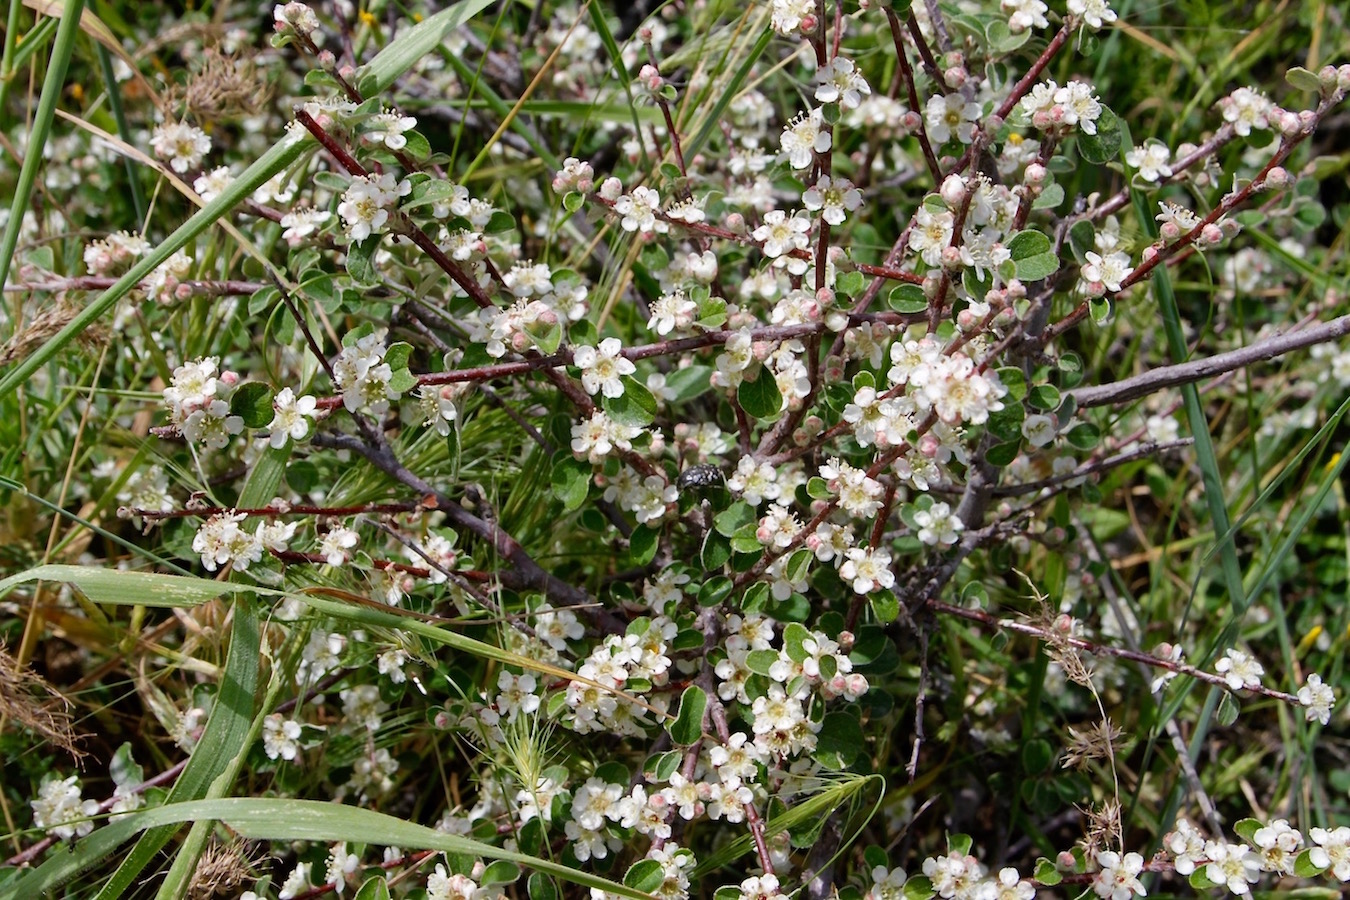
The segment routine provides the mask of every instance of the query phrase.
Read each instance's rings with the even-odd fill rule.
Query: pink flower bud
[[[957,325],[963,331],[969,331],[979,326],[980,319],[968,308],[962,310],[957,316]]]
[[[942,182],[939,193],[945,203],[950,207],[955,208],[963,202],[966,196],[966,184],[960,175],[953,174],[946,177]]]
[[[653,33],[650,26],[642,26],[638,31],[638,37],[641,42],[645,44],[650,44],[653,39]]]
[[[1290,184],[1292,179],[1287,169],[1281,166],[1276,166],[1269,171],[1264,181],[1264,186],[1269,189],[1274,190],[1282,189]]]
[[[747,228],[744,216],[740,213],[734,212],[727,215],[724,223],[727,229],[732,232],[738,234],[744,234]]]
[[[1203,227],[1199,236],[1198,241],[1203,244],[1211,246],[1215,246],[1222,242],[1223,238],[1223,232],[1216,224],[1210,223]]]
[[[965,85],[968,75],[964,67],[950,67],[943,73],[946,81],[951,88],[958,89]]]
[[[1162,224],[1160,228],[1160,237],[1165,243],[1170,245],[1180,238],[1181,234],[1180,228],[1175,222],[1169,221]]]
[[[336,66],[336,58],[332,51],[328,50],[322,50],[318,56],[318,61],[321,68],[325,71],[332,71]]]
[[[1344,64],[1337,68],[1337,89],[1344,91],[1350,91],[1350,64]]]
[[[819,25],[819,19],[813,14],[807,14],[800,19],[800,29],[802,33],[807,34],[816,31]]]
[[[239,382],[240,378],[238,373],[230,370],[226,370],[221,373],[219,377],[220,382],[228,387],[233,387]]]
[[[1318,77],[1322,85],[1324,91],[1331,91],[1337,89],[1338,75],[1338,71],[1336,67],[1331,65],[1325,65],[1318,71]]]
[[[911,110],[905,112],[900,121],[901,126],[907,131],[913,131],[917,129],[922,122],[922,117],[916,112]]]
[[[941,265],[945,268],[951,270],[959,270],[962,266],[962,261],[959,249],[955,247],[949,246],[944,248],[941,254]]]
[[[1038,187],[1043,184],[1048,174],[1045,166],[1038,163],[1031,163],[1027,167],[1024,173],[1024,183],[1033,187]]]
[[[1151,262],[1158,254],[1159,250],[1156,246],[1150,245],[1143,250],[1141,254],[1141,260],[1144,262]]]
[[[822,307],[828,307],[834,304],[836,297],[835,292],[831,289],[826,287],[818,290],[815,295],[816,302]]]

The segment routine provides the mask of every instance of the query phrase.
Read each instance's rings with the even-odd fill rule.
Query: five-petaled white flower
[[[573,355],[574,362],[581,370],[582,384],[589,394],[603,393],[604,397],[617,398],[624,394],[623,376],[633,374],[636,370],[635,364],[621,355],[622,345],[619,339],[610,337],[600,342],[598,348],[584,345],[576,348]]]

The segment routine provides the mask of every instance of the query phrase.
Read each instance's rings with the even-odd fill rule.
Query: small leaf
[[[1064,188],[1057,183],[1053,182],[1044,186],[1032,204],[1032,210],[1038,210],[1053,209],[1061,203],[1065,196]]]
[[[1048,237],[1038,231],[1032,230],[1024,230],[1012,236],[1005,245],[1014,261],[1019,261],[1052,251],[1052,242]]]
[[[1255,835],[1258,830],[1264,827],[1264,823],[1254,818],[1244,818],[1233,825],[1235,833],[1251,844],[1255,845]]]
[[[1060,392],[1053,386],[1046,384],[1040,384],[1032,387],[1028,394],[1028,401],[1033,408],[1044,410],[1054,410],[1059,407],[1061,400]]]
[[[656,411],[656,401],[650,390],[630,376],[623,376],[624,393],[619,397],[614,398],[606,397],[602,398],[602,406],[607,414],[617,423],[624,426],[641,428],[651,424],[654,419]]]
[[[931,882],[926,876],[916,875],[905,882],[903,889],[904,900],[929,900],[934,894]]]
[[[486,887],[513,883],[519,879],[522,870],[516,863],[505,860],[498,860],[487,866],[479,880],[481,886]]]
[[[702,720],[707,707],[707,697],[703,689],[695,685],[689,685],[681,696],[678,712],[674,721],[668,722],[667,729],[673,742],[677,745],[689,745],[700,739],[702,732]]]
[[[1089,301],[1089,313],[1095,324],[1102,326],[1109,324],[1113,317],[1114,311],[1113,302],[1108,298],[1096,298]]]
[[[986,462],[996,467],[1003,467],[1012,463],[1020,451],[1020,440],[1011,440],[994,445],[986,452]]]
[[[778,417],[782,407],[782,397],[773,374],[766,368],[761,367],[755,380],[743,380],[737,391],[738,401],[745,412],[753,418],[766,420]]]
[[[915,314],[924,312],[928,309],[929,303],[920,286],[909,283],[903,283],[890,291],[887,300],[888,306],[894,311],[906,314]]]
[[[584,204],[585,199],[584,195],[578,192],[573,191],[567,193],[563,199],[563,206],[566,211],[570,213],[576,213]]]
[[[1218,886],[1218,883],[1213,881],[1207,877],[1206,872],[1207,866],[1201,866],[1192,872],[1188,879],[1191,886],[1198,890],[1208,890]]]
[[[891,591],[883,590],[874,593],[869,597],[874,614],[879,622],[885,624],[895,621],[899,615],[899,601]]]
[[[964,856],[969,855],[972,844],[972,838],[968,835],[962,833],[948,834],[947,844],[949,854]]]
[[[661,531],[645,525],[640,525],[635,528],[630,536],[629,552],[635,566],[644,566],[651,562],[654,558],[659,545]]]
[[[515,218],[508,213],[499,210],[494,211],[484,228],[485,234],[499,234],[510,231],[516,228],[517,224]]]
[[[707,580],[698,591],[697,602],[704,607],[720,605],[731,593],[734,588],[734,584],[728,577],[718,575]]]
[[[865,746],[865,738],[860,724],[857,718],[845,711],[836,711],[827,714],[822,723],[821,729],[817,736],[817,746],[813,756],[828,768],[841,769],[846,768],[855,762]]]
[[[654,859],[643,859],[635,863],[624,876],[623,883],[628,886],[645,893],[651,893],[661,886],[665,879],[665,873],[662,864]]]
[[[1057,271],[1060,265],[1058,256],[1052,252],[1045,252],[1016,261],[1014,265],[1017,278],[1026,283],[1040,281]]]
[[[1033,878],[1042,885],[1047,887],[1059,884],[1062,880],[1062,875],[1051,860],[1042,857],[1037,860],[1034,871]]]
[[[723,536],[730,537],[745,525],[758,523],[755,509],[745,502],[737,502],[722,512],[717,514],[713,520],[714,529]]]
[[[1237,719],[1240,712],[1240,702],[1230,693],[1224,692],[1220,699],[1215,719],[1220,727],[1230,727]]]
[[[576,459],[570,456],[560,454],[553,467],[551,485],[554,496],[562,503],[565,511],[577,510],[585,500],[589,490],[592,473],[591,464]]]
[[[1027,774],[1038,775],[1047,771],[1054,760],[1054,750],[1049,742],[1041,738],[1033,738],[1023,745],[1021,755],[1022,767]]]
[[[388,387],[391,392],[401,394],[407,393],[417,386],[418,382],[416,377],[406,368],[402,368],[394,371],[388,383]]]
[[[1070,445],[1079,450],[1086,451],[1093,450],[1099,444],[1101,436],[1100,429],[1089,423],[1081,423],[1067,432],[1066,438]]]
[[[766,649],[762,650],[753,650],[748,653],[746,660],[746,666],[753,672],[760,675],[769,676],[771,667],[779,660],[779,652],[772,650]]]
[[[1317,74],[1303,67],[1292,67],[1286,74],[1286,83],[1299,90],[1320,94],[1322,90],[1322,83]]]
[[[1121,149],[1122,135],[1119,121],[1111,109],[1103,105],[1099,117],[1096,122],[1096,135],[1090,135],[1084,132],[1078,135],[1078,149],[1083,160],[1094,165],[1104,165],[1116,158]]]
[[[274,395],[270,386],[257,382],[249,382],[239,386],[231,397],[230,406],[231,414],[240,416],[247,427],[254,428],[264,428],[272,421],[274,414],[273,403]]]
[[[380,244],[380,235],[372,235],[363,241],[348,245],[346,256],[346,266],[348,273],[357,285],[363,287],[379,284],[380,276],[372,260]]]
[[[1314,877],[1321,874],[1325,871],[1325,867],[1319,866],[1312,861],[1311,856],[1311,848],[1301,851],[1296,858],[1294,868],[1294,873],[1297,877],[1304,878]]]
[[[390,894],[385,876],[375,876],[365,882],[354,896],[353,900],[390,900]]]
[[[384,360],[394,371],[407,368],[413,347],[405,342],[396,342],[388,347],[384,356]]]

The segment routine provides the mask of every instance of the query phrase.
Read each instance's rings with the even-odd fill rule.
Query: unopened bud
[[[943,249],[941,255],[941,264],[945,269],[952,270],[959,270],[963,265],[959,249],[955,247],[949,246]]]
[[[948,85],[953,88],[958,89],[965,85],[968,78],[968,74],[965,68],[961,66],[955,66],[947,69],[943,74]]]
[[[962,203],[966,196],[966,186],[963,178],[957,174],[951,174],[944,179],[940,187],[940,196],[949,207],[956,208]]]
[[[747,228],[744,216],[740,213],[734,212],[727,215],[724,223],[728,230],[737,234],[742,234],[746,232]]]
[[[1290,112],[1283,112],[1279,117],[1279,128],[1282,134],[1287,137],[1293,137],[1299,134],[1300,128],[1299,118],[1297,114]]]
[[[922,285],[922,289],[926,299],[931,300],[935,299],[939,293],[941,282],[940,277],[934,274],[926,276]]]
[[[325,71],[331,72],[336,66],[336,58],[333,52],[328,50],[322,50],[318,56],[318,61],[321,68]]]
[[[1142,250],[1141,259],[1144,262],[1151,262],[1158,254],[1158,247],[1151,245]]]
[[[1318,77],[1324,91],[1330,92],[1336,89],[1338,85],[1338,71],[1336,67],[1331,65],[1325,65],[1318,71]]]
[[[807,34],[816,31],[819,25],[819,20],[813,13],[802,16],[800,23],[800,29],[802,33]]]
[[[1345,64],[1337,68],[1337,89],[1345,91],[1350,91],[1350,64]]]
[[[1212,246],[1218,245],[1223,239],[1223,230],[1211,222],[1203,227],[1199,236],[1198,241],[1202,244]]]
[[[1040,187],[1044,182],[1048,173],[1044,165],[1037,163],[1031,163],[1026,168],[1024,175],[1024,183],[1032,187]]]
[[[226,370],[220,374],[219,379],[222,383],[228,387],[233,387],[238,384],[240,377],[238,373],[230,370]]]
[[[653,33],[650,26],[644,26],[638,29],[638,36],[640,41],[645,44],[650,44],[653,39]]]
[[[1162,224],[1160,228],[1160,236],[1165,243],[1170,245],[1180,238],[1181,232],[1180,227],[1174,222],[1169,221]]]

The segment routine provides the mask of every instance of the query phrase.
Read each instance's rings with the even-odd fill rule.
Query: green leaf
[[[1214,720],[1221,727],[1227,727],[1232,725],[1237,719],[1240,713],[1240,702],[1230,693],[1225,691],[1219,700]]]
[[[644,524],[634,528],[629,540],[629,550],[632,561],[635,566],[645,566],[653,560],[659,546],[659,541],[661,533],[659,529],[652,528]]]
[[[1005,366],[996,370],[1000,381],[1008,390],[1008,395],[1015,401],[1019,402],[1027,396],[1027,386],[1025,374],[1020,368],[1013,366]]]
[[[854,763],[865,747],[865,739],[859,720],[844,710],[827,713],[817,737],[817,746],[813,756],[826,767],[837,770],[849,767]]]
[[[33,568],[0,581],[0,598],[16,585],[39,580],[70,583],[76,586],[94,603],[131,606],[140,605],[156,608],[190,608],[212,600],[224,594],[252,590],[248,586],[202,578],[105,569],[91,566],[47,565]]]
[[[1245,818],[1235,823],[1233,827],[1236,834],[1255,846],[1255,835],[1258,830],[1264,827],[1264,823],[1254,818]]]
[[[1096,122],[1096,135],[1090,135],[1081,131],[1078,136],[1078,147],[1080,155],[1084,161],[1094,165],[1104,165],[1117,158],[1122,146],[1122,134],[1119,121],[1113,111],[1102,104],[1101,114]]]
[[[1057,271],[1060,265],[1059,257],[1051,251],[1019,260],[1014,263],[1016,277],[1024,283],[1030,283],[1042,280]]]
[[[1213,881],[1207,877],[1206,872],[1207,866],[1200,866],[1191,873],[1188,880],[1190,885],[1197,890],[1207,891],[1220,885]]]
[[[1051,385],[1045,384],[1039,384],[1032,387],[1028,394],[1028,401],[1033,408],[1044,410],[1054,410],[1058,408],[1061,402],[1060,391]]]
[[[367,287],[379,284],[380,276],[373,262],[373,258],[379,246],[381,238],[377,233],[362,241],[348,245],[346,256],[346,269],[356,285],[362,287]]]
[[[1052,861],[1041,856],[1036,863],[1033,875],[1034,880],[1047,887],[1059,884],[1062,880],[1062,875]]]
[[[378,53],[361,71],[361,77],[372,79],[373,90],[367,95],[384,92],[399,77],[426,55],[436,49],[456,29],[491,4],[492,0],[462,0],[449,8],[429,17],[402,33]]]
[[[755,509],[743,501],[739,501],[714,517],[713,524],[716,532],[729,538],[745,525],[757,523],[758,519]]]
[[[1086,451],[1093,450],[1099,444],[1101,436],[1100,429],[1089,423],[1081,423],[1067,432],[1066,438],[1070,445],[1079,450]]]
[[[779,659],[778,651],[765,649],[761,650],[752,650],[747,654],[746,665],[751,671],[757,674],[768,676],[771,668]]]
[[[1065,196],[1064,188],[1059,184],[1053,182],[1044,186],[1032,204],[1032,210],[1054,209],[1062,202]]]
[[[1023,230],[1012,236],[1005,244],[1015,262],[1051,252],[1052,248],[1052,242],[1047,236],[1038,231],[1032,230]]]
[[[1023,745],[1021,753],[1022,768],[1028,775],[1039,775],[1045,773],[1054,761],[1055,756],[1053,748],[1049,742],[1041,738],[1034,738],[1029,740]]]
[[[883,590],[872,593],[869,598],[874,614],[879,622],[885,624],[895,621],[899,615],[899,600],[890,590]]]
[[[624,876],[623,883],[628,886],[645,893],[652,893],[661,886],[665,878],[664,868],[659,861],[652,859],[643,859],[635,863]]]
[[[381,875],[368,879],[355,894],[354,900],[390,900],[390,895],[387,880]]]
[[[1296,66],[1288,70],[1286,74],[1286,80],[1288,84],[1298,90],[1320,94],[1322,90],[1321,81],[1317,74],[1305,68]]]
[[[907,880],[903,889],[904,900],[929,900],[934,894],[931,882],[926,876],[916,875]]]
[[[384,362],[388,364],[392,370],[406,369],[413,350],[412,346],[405,342],[396,342],[387,348],[384,355]]]
[[[707,696],[703,689],[695,685],[689,685],[682,694],[676,720],[667,723],[667,730],[674,744],[682,746],[691,744],[701,738],[703,717],[707,707]]]
[[[707,579],[699,590],[697,596],[697,603],[705,607],[721,605],[731,593],[734,588],[734,584],[729,578],[720,575]]]
[[[602,406],[607,414],[617,423],[625,426],[642,428],[651,424],[655,417],[657,407],[655,398],[647,388],[631,376],[623,376],[624,393],[618,398],[602,397]]]
[[[238,386],[230,400],[230,413],[241,417],[245,426],[252,428],[263,428],[270,424],[274,414],[273,405],[274,395],[270,385],[258,382],[248,382]]]
[[[887,304],[894,311],[906,314],[915,314],[925,312],[928,308],[929,302],[920,286],[915,284],[905,283],[899,285],[890,291],[887,298]]]
[[[702,395],[709,389],[712,367],[704,365],[692,365],[685,368],[675,370],[666,376],[666,388],[675,395],[672,401],[676,403],[688,401]]]
[[[1020,451],[1020,440],[1010,440],[996,444],[986,452],[986,462],[996,467],[1003,467],[1009,465],[1017,456]]]
[[[506,860],[498,860],[488,865],[479,880],[481,886],[485,887],[515,883],[520,878],[521,868],[514,862]]]
[[[742,381],[737,392],[738,402],[747,415],[757,419],[766,420],[777,418],[782,409],[782,397],[773,374],[765,368],[761,367],[755,380]]]
[[[578,509],[585,500],[590,487],[592,468],[590,464],[565,454],[559,454],[553,465],[551,485],[554,496],[562,502],[564,510],[571,511]]]
[[[563,196],[563,208],[570,213],[574,213],[581,209],[585,201],[585,195],[575,191],[571,191]]]
[[[962,833],[948,834],[947,843],[949,854],[964,856],[970,855],[970,849],[972,845],[972,838],[968,835]]]
[[[1294,868],[1294,873],[1297,877],[1304,878],[1308,878],[1317,876],[1323,873],[1327,868],[1315,864],[1311,859],[1311,847],[1301,851],[1296,858]]]

